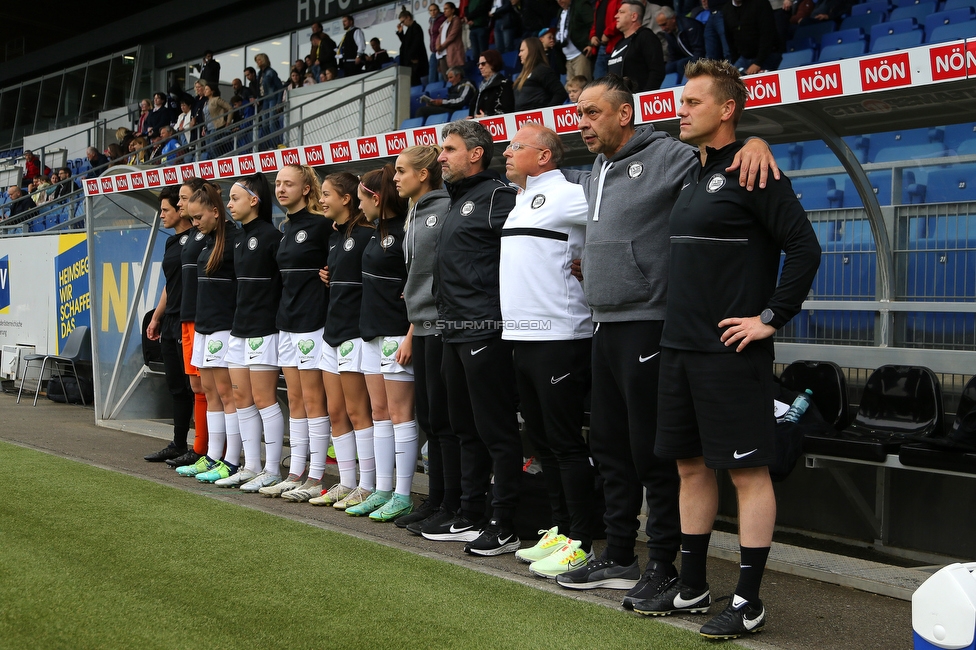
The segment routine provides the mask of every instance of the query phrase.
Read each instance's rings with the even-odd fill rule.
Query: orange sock
[[[194,452],[202,456],[207,453],[209,440],[208,436],[207,417],[207,400],[205,394],[195,394],[194,409]]]

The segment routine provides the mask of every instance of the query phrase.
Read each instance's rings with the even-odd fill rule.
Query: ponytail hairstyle
[[[368,219],[362,211],[358,194],[359,179],[353,174],[346,172],[338,172],[327,175],[324,180],[328,182],[343,196],[350,196],[349,210],[350,216],[345,225],[345,236],[349,237],[354,227],[359,226],[365,226],[372,227]]]
[[[269,223],[273,223],[272,216],[271,193],[269,186],[264,174],[256,173],[256,174],[240,178],[234,183],[240,186],[252,196],[258,199],[259,202],[257,207],[258,215],[258,219]]]
[[[311,213],[320,216],[325,216],[319,201],[321,194],[321,183],[316,173],[312,167],[308,165],[297,165],[291,164],[284,166],[298,172],[302,178],[303,184],[309,187],[309,193],[305,195],[306,201],[306,209]]]
[[[387,220],[402,216],[407,213],[407,201],[398,194],[394,180],[395,170],[392,164],[386,164],[382,168],[368,172],[361,177],[360,186],[369,194],[378,197],[380,214],[379,222],[377,226],[380,242],[384,240],[388,233]]]
[[[418,172],[424,169],[428,172],[427,182],[430,190],[438,190],[443,188],[442,168],[438,158],[442,149],[436,145],[418,145],[407,148],[399,154],[409,167]],[[405,224],[405,231],[409,226],[409,219]]]
[[[191,196],[198,191],[202,189],[207,182],[201,178],[197,177],[188,177],[183,181],[182,186],[189,188]],[[189,221],[193,220],[187,219]]]
[[[213,233],[214,242],[206,268],[206,273],[209,277],[222,266],[226,235],[226,212],[220,194],[219,188],[214,183],[205,183],[204,187],[193,194],[189,201],[199,203],[207,209],[216,209],[218,213],[217,223]]]

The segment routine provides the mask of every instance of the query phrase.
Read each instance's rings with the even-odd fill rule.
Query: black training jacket
[[[284,225],[284,233],[276,257],[282,280],[282,292],[276,322],[279,331],[298,333],[310,332],[325,326],[328,306],[328,288],[319,278],[319,270],[327,265],[329,240],[333,232],[332,221],[321,215],[313,214],[304,209],[289,216]]]
[[[367,341],[380,336],[403,336],[409,331],[409,323],[403,293],[407,277],[407,272],[403,244],[406,215],[386,220],[384,229],[378,224],[365,249],[362,260],[362,276],[363,288],[360,327],[362,338]]]
[[[234,264],[234,249],[240,231],[234,222],[228,220],[225,224],[225,240],[221,265],[209,276],[206,270],[214,242],[213,236],[209,236],[204,239],[206,245],[202,248],[198,258],[198,272],[197,309],[195,325],[195,331],[205,335],[231,329],[234,320],[237,292],[237,282]]]
[[[360,328],[360,315],[362,303],[363,287],[362,260],[364,251],[374,232],[372,227],[356,225],[347,238],[345,226],[339,226],[339,231],[332,234],[328,259],[330,282],[330,295],[329,312],[324,335],[325,342],[335,348],[345,341],[361,337]]]
[[[256,219],[243,225],[243,229],[234,246],[234,265],[237,277],[237,307],[231,332],[235,336],[242,338],[266,336],[277,332],[276,318],[281,296],[281,275],[278,268],[276,258],[282,234],[269,222]]]
[[[187,237],[181,251],[182,295],[180,306],[180,317],[182,322],[195,322],[197,305],[197,262],[200,252],[206,243],[206,236],[195,227],[191,227],[182,234]]]

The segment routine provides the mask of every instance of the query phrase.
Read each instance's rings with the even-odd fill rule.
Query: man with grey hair
[[[444,347],[442,370],[447,388],[451,426],[459,435],[461,450],[461,510],[454,517],[421,529],[424,538],[440,541],[466,541],[465,552],[483,557],[515,552],[521,545],[513,527],[522,463],[521,443],[516,413],[515,377],[511,342],[502,339],[502,316],[499,304],[499,263],[501,230],[515,203],[516,191],[501,180],[497,172],[488,169],[493,152],[493,139],[486,127],[477,121],[459,120],[443,126],[443,149],[439,157],[451,202],[437,240],[437,259],[433,276],[433,290],[439,318],[436,326],[442,331]],[[494,475],[493,515],[487,525],[482,522],[490,476]]]
[[[100,174],[103,170],[108,165],[109,161],[108,157],[103,154],[95,147],[89,146],[86,152],[86,156],[91,168],[86,175],[86,178],[94,178]]]
[[[583,435],[584,401],[590,385],[593,324],[581,284],[567,272],[583,251],[588,208],[583,186],[568,181],[558,169],[565,150],[557,134],[542,125],[530,121],[519,130],[505,152],[507,177],[523,189],[502,231],[500,269],[500,299],[504,325],[502,339],[512,341],[520,410],[546,481],[555,526],[535,547],[519,550],[516,557],[529,564],[531,573],[549,578],[584,566],[593,559],[591,521],[594,496],[594,472]]]
[[[416,117],[426,117],[436,114],[451,113],[458,110],[466,109],[470,115],[476,101],[478,92],[470,81],[464,78],[464,69],[460,66],[453,66],[447,70],[446,77],[451,86],[448,90],[448,97],[444,99],[433,99],[426,95],[421,96],[420,101],[425,104],[417,110]]]
[[[656,24],[660,29],[660,33],[666,44],[668,59],[665,68],[666,73],[678,72],[680,76],[688,62],[705,57],[704,25],[698,20],[677,14],[671,7],[661,7],[655,18]]]
[[[10,200],[9,207],[9,217],[5,221],[6,226],[18,223],[24,219],[20,215],[36,207],[35,203],[29,195],[25,195],[19,186],[13,185],[8,188],[7,192]]]

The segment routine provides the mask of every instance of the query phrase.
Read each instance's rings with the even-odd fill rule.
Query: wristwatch
[[[761,312],[760,317],[761,323],[768,325],[770,324],[774,317],[774,313],[771,309],[767,308]]]

